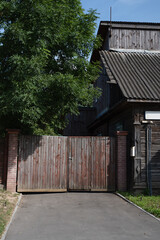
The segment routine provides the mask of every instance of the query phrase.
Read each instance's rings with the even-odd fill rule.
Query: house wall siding
[[[147,188],[147,135],[147,124],[143,123],[145,111],[159,111],[160,107],[160,104],[148,104],[138,104],[135,113],[135,119],[137,123],[135,126],[135,139],[136,155],[134,159],[134,188],[138,188],[142,189]],[[152,122],[154,123],[150,125],[152,130],[151,143],[151,169],[152,187],[156,189],[156,188],[160,188],[160,121],[157,120]],[[137,168],[138,172],[136,170]],[[138,123],[139,120],[139,125]]]
[[[63,135],[66,136],[86,136],[90,135],[89,131],[87,127],[95,118],[96,114],[96,109],[94,108],[79,108],[80,114],[76,116],[77,115],[72,115],[70,114],[67,116],[68,124],[64,130]]]
[[[95,99],[93,105],[96,109],[96,112],[97,116],[103,112],[101,111],[107,110],[109,106],[108,100],[109,98],[108,99],[109,90],[107,82],[108,79],[106,75],[105,77],[105,68],[103,67],[97,80],[96,81],[94,86],[99,88],[101,92],[101,96],[100,97]]]
[[[125,49],[136,49],[155,50],[160,50],[160,31],[158,30],[145,30],[127,29],[112,29],[111,36],[109,40],[109,48],[113,48],[120,49],[118,48]],[[106,47],[107,45],[108,44],[103,45]]]

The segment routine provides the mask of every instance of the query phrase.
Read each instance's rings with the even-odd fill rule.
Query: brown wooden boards
[[[108,181],[107,183],[108,175],[108,169],[110,162],[110,141],[108,137],[69,137],[69,190],[74,190],[97,191],[108,191]]]
[[[20,136],[19,145],[19,152],[18,175],[18,192],[38,192],[45,191],[43,192],[67,191],[67,137],[49,136]]]
[[[79,137],[45,136],[20,136],[19,143],[18,179],[17,186],[18,192],[57,192],[70,190],[89,191],[101,191],[114,190],[115,181],[114,166],[114,157],[111,162],[109,157],[113,156],[111,149],[110,138],[108,137]]]
[[[90,184],[91,180],[90,179],[91,175],[90,166],[91,158],[91,154],[90,152],[91,150],[89,146],[90,142],[90,138],[88,137],[69,137],[69,186],[69,190],[90,190]]]

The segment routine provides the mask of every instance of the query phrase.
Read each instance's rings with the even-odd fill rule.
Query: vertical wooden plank
[[[64,150],[63,154],[64,158],[63,171],[63,177],[64,175],[63,180],[63,189],[67,189],[67,185],[68,175],[68,171],[67,167],[68,161],[68,140],[66,136],[64,139]]]
[[[78,144],[80,142],[75,138],[74,137],[72,144],[72,163],[73,177],[73,189],[76,189],[76,183],[77,179],[76,181],[77,175],[77,169],[76,171],[77,167],[77,164],[79,159],[77,157],[78,153],[76,152],[80,149],[77,147],[75,146],[77,146],[76,143]]]
[[[51,137],[51,147],[52,145],[51,150],[51,188],[54,189],[54,146],[55,148],[54,143],[54,139],[55,138]]]
[[[81,185],[81,189],[84,190],[82,189],[87,190],[89,190],[88,181],[88,138],[82,138],[82,149],[81,147],[82,154],[82,158],[81,160],[82,164]]]
[[[42,141],[43,141],[42,136],[39,142],[39,145],[37,147],[37,156],[38,154],[37,158],[38,162],[37,160],[38,168],[38,173],[37,180],[38,184],[36,185],[38,185],[38,189],[42,188],[41,187],[41,176],[40,178],[41,174],[41,155]]]
[[[32,154],[30,155],[32,155],[31,158],[31,165],[30,165],[32,173],[31,176],[31,183],[30,187],[33,189],[34,189],[35,181],[35,169],[34,154],[35,140],[35,136],[33,136],[31,140],[32,140],[32,144],[31,149]]]
[[[91,170],[90,177],[90,183],[91,191],[93,188],[93,173],[94,169],[93,160],[94,154],[93,156],[94,150],[94,137],[92,137],[91,140],[91,162],[90,166]]]
[[[22,152],[23,154],[22,145],[23,147],[22,142],[22,137],[24,137],[20,135],[19,142],[19,152],[18,167],[18,188],[21,188],[22,186],[22,182],[23,178],[22,180],[23,173],[22,175],[23,169],[22,159],[23,160]]]
[[[22,152],[23,157],[21,163],[23,167],[21,170],[22,176],[22,187],[25,187],[25,162],[26,162],[24,149],[24,145],[26,145],[25,139],[23,137],[22,141],[22,145],[23,153]]]
[[[54,174],[53,172],[54,176],[54,188],[58,187],[57,186],[58,180],[58,173],[57,169],[58,165],[57,160],[58,146],[58,137],[55,137],[54,140],[54,155],[55,153],[54,162]]]
[[[38,186],[38,177],[39,171],[38,173],[39,165],[39,147],[38,149],[39,144],[41,144],[40,140],[41,142],[41,137],[37,136],[35,136],[35,154],[34,158],[35,164],[35,179],[34,188],[36,188],[37,190]]]
[[[27,140],[23,138],[23,143],[22,141],[23,146],[22,144],[23,152],[23,160],[22,159],[21,163],[23,163],[23,167],[22,172],[23,170],[22,175],[23,173],[22,180],[22,187],[25,187],[25,164],[26,160],[25,155],[24,146],[26,145],[26,141],[24,140]],[[23,161],[23,162],[22,162],[22,161]]]
[[[121,35],[120,48],[125,48],[125,30],[122,29],[121,31]]]
[[[48,155],[49,143],[49,136],[46,136],[47,140],[46,138],[47,144],[45,153],[46,155],[46,186],[45,187],[46,189],[50,189],[50,173],[49,175],[50,171],[50,159]]]
[[[85,179],[85,160],[86,162],[85,155],[85,141],[82,137],[81,140],[81,147],[80,145],[81,153],[81,162],[80,160],[81,166],[81,172],[79,173],[81,177],[81,181],[79,187],[80,189],[84,190],[85,188],[85,184],[84,179],[85,181],[84,177]],[[80,138],[79,139],[80,141]]]
[[[88,190],[91,190],[90,181],[90,171],[91,173],[90,168],[91,152],[91,144],[90,146],[91,142],[91,137],[88,137],[87,140],[87,186]]]
[[[55,138],[52,137],[52,143],[53,147],[52,150],[53,148],[52,154],[53,152],[52,163],[52,187],[54,190],[55,186],[55,146],[56,148],[55,143]]]
[[[106,187],[106,182],[104,182],[105,176],[106,176],[105,159],[105,154],[106,150],[105,147],[106,139],[107,138],[103,137],[101,139],[101,153],[100,164],[99,162],[100,166],[100,189],[105,189]]]
[[[33,174],[33,150],[32,152],[33,148],[33,137],[30,136],[29,139],[29,177],[30,175],[29,179],[29,183],[28,188],[31,189],[32,187],[32,182],[33,176],[32,178]]]
[[[70,173],[70,177],[71,175],[70,180],[71,180],[69,184],[70,188],[70,189],[74,189],[73,180],[74,182],[74,158],[75,160],[74,152],[75,148],[74,150],[74,138],[70,138],[71,142],[71,157],[69,161],[70,163],[70,167],[71,165],[70,170],[71,170]]]
[[[62,161],[61,156],[62,142],[62,140],[60,136],[59,139],[59,147],[58,158],[59,156],[58,161],[58,186],[57,186],[59,190],[61,187],[60,183],[61,185],[60,177],[61,179],[61,170],[60,172],[61,168],[61,159]]]
[[[95,169],[96,155],[96,150],[95,137],[93,137],[92,140],[92,173],[91,188],[94,189],[95,187]]]
[[[93,147],[93,151],[92,154],[93,152],[92,167],[93,165],[92,172],[93,170],[92,175],[92,189],[96,189],[97,188],[98,176],[98,171],[97,167],[98,165],[97,161],[99,153],[98,152],[98,144],[97,146],[98,136],[96,139],[94,136],[93,140],[93,144],[92,149]]]
[[[138,30],[136,30],[136,49],[140,49],[140,31]]]
[[[47,157],[47,179],[48,189],[51,189],[51,153],[52,155],[51,146],[51,136],[48,136],[48,142]]]
[[[67,154],[67,148],[66,143],[67,145],[66,138],[67,137],[61,137],[61,145],[60,152],[61,150],[60,155],[60,188],[62,189],[66,188],[66,177],[67,179],[66,170],[66,162],[67,158],[66,160]]]
[[[25,157],[24,164],[25,162],[24,167],[24,171],[25,175],[24,178],[25,176],[24,187],[27,188],[28,188],[29,175],[28,177],[29,173],[28,175],[28,164],[29,166],[28,162],[29,164],[28,154],[29,150],[28,152],[29,148],[29,135],[26,139],[25,143],[26,151],[24,152],[25,154],[24,153]]]
[[[74,159],[76,167],[76,172],[74,174],[77,176],[74,179],[77,181],[74,184],[74,188],[78,190],[80,190],[82,187],[83,178],[82,180],[83,168],[83,160],[82,162],[83,156],[83,139],[79,137],[75,137],[75,146],[74,146],[76,149],[75,148],[76,154]]]
[[[44,144],[43,159],[43,189],[46,189],[46,155],[47,141],[47,136],[44,136]]]
[[[72,155],[71,144],[71,137],[68,137],[68,155],[67,170],[67,188],[69,191],[71,184],[72,172],[72,168],[71,170],[72,167],[71,162]]]
[[[62,172],[63,166],[63,159],[64,161],[63,156],[64,146],[64,142],[63,137],[60,137],[60,151],[59,156],[60,154],[59,163],[59,186],[60,190],[62,187],[63,175],[63,170]]]
[[[108,137],[106,137],[105,146],[106,151],[105,154],[105,163],[106,175],[104,181],[106,185],[107,191],[109,187],[109,179],[110,175],[112,178],[113,174],[111,171],[111,168],[110,163],[111,165],[110,156],[110,138]]]
[[[40,190],[47,191],[51,189],[57,190],[66,189],[67,185],[67,158],[70,157],[68,169],[69,179],[68,185],[70,190],[105,190],[107,187],[107,175],[110,168],[109,162],[105,162],[109,160],[109,141],[104,137],[70,137],[68,141],[67,137],[35,136],[22,136],[20,139],[18,181],[18,189],[29,190]],[[66,145],[69,141],[69,147]],[[107,147],[105,146],[107,141]],[[70,152],[68,153],[68,147]]]
[[[76,144],[74,146],[75,150],[74,165],[75,165],[74,172],[74,188],[75,190],[79,189],[77,185],[79,175],[78,168],[80,163],[81,165],[81,151],[80,153],[81,146],[81,142],[80,138],[76,137],[78,138],[75,137],[74,139],[75,139],[74,143]]]
[[[42,140],[41,144],[42,144],[40,148],[40,157],[39,155],[40,159],[39,165],[40,167],[39,182],[39,189],[43,189],[43,159],[44,145],[44,136],[42,136]]]
[[[56,154],[56,170],[55,168],[56,172],[56,184],[55,188],[58,188],[59,184],[59,163],[60,155],[59,157],[60,147],[60,140],[58,136],[57,138],[57,142],[56,145],[57,143]]]

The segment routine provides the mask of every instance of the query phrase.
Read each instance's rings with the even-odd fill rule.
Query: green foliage
[[[78,106],[82,105],[87,106],[92,104],[93,98],[99,95],[99,90],[94,88],[93,84],[99,71],[98,63],[93,65],[88,62],[89,55],[92,49],[99,46],[100,40],[94,36],[95,26],[95,22],[97,15],[94,10],[89,10],[88,13],[84,13],[81,4],[79,0],[9,0],[1,0],[0,5],[0,28],[5,30],[0,32],[0,118],[1,132],[6,128],[20,128],[23,133],[50,134],[59,134],[65,125],[65,120],[68,113],[78,114]]]
[[[141,194],[136,195],[128,193],[129,192],[122,192],[124,193],[120,193],[129,200],[142,208],[148,212],[149,212],[159,218],[160,218],[160,198],[159,194],[158,196],[149,196]]]

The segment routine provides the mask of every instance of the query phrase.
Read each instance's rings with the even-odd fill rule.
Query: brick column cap
[[[117,131],[116,134],[118,136],[127,136],[128,135],[128,131]]]
[[[20,129],[6,129],[7,133],[12,134],[19,134],[20,133]]]

